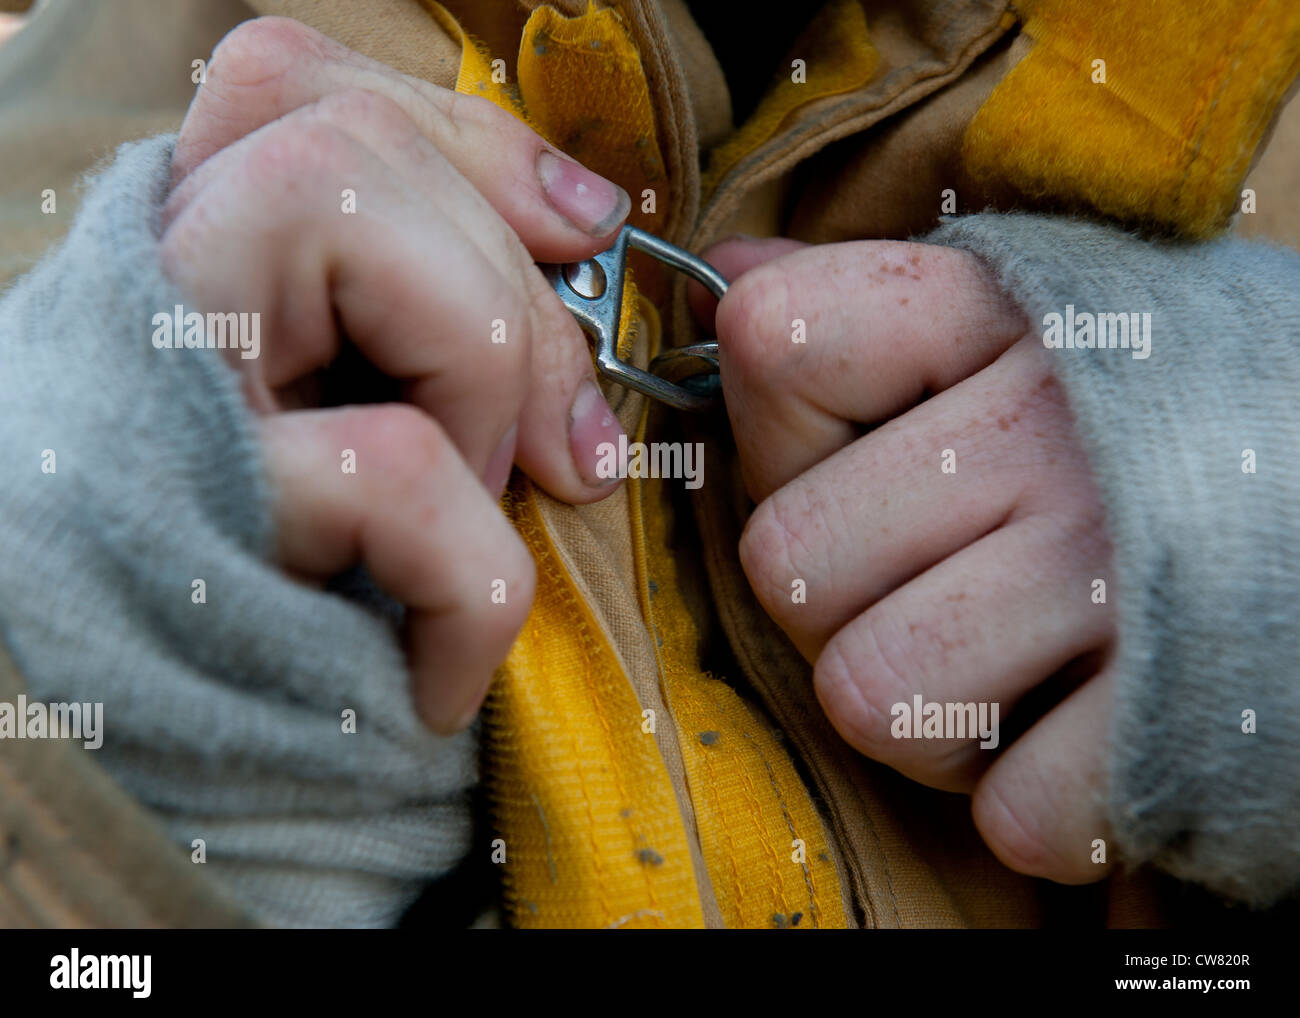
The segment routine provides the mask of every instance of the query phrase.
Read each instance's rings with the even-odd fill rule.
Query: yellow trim
[[[455,91],[464,94],[481,96],[508,110],[526,122],[532,123],[518,91],[505,82],[494,81],[491,64],[492,59],[485,45],[463,30],[454,17],[436,0],[421,0],[423,5],[442,29],[452,38],[460,41],[462,48],[461,64],[458,73]]]
[[[639,596],[644,617],[656,639],[662,696],[677,728],[704,858],[724,921],[732,928],[845,928],[838,873],[831,859],[824,828],[805,786],[768,723],[754,714],[728,685],[699,669],[699,634],[678,587],[676,562],[670,548],[671,509],[664,486],[676,481],[628,479]],[[648,413],[643,415],[636,441],[645,441]]]
[[[489,695],[484,714],[486,777],[497,833],[504,843],[505,904],[510,922],[519,927],[700,927],[705,922],[688,837],[670,776],[655,740],[644,731],[642,708],[628,675],[551,541],[531,482],[516,474],[502,504],[536,561],[539,582],[532,610]],[[698,634],[677,588],[676,569],[667,544],[671,516],[665,492],[632,480],[630,525],[644,620],[661,639],[657,652],[661,690],[678,733],[704,857],[726,924],[741,927],[817,928],[845,926],[840,887],[820,819],[792,763],[772,732],[729,687],[698,669]],[[528,122],[554,144],[624,186],[635,198],[644,186],[656,187],[658,204],[669,200],[649,94],[637,51],[615,10],[593,8],[575,19],[543,6],[528,19],[519,52],[519,90],[491,81],[491,56],[437,4],[425,0],[432,15],[463,44],[457,91],[485,96]],[[630,284],[625,288],[619,349],[625,356],[642,334],[653,352],[661,331],[656,309]],[[637,437],[644,438],[647,417],[643,413]]]
[[[1240,202],[1240,186],[1275,108],[1300,67],[1300,5],[1293,0],[1204,0],[1196,4],[1154,4],[1132,0],[1025,0],[1018,4],[1034,46],[999,84],[966,130],[962,153],[963,164],[974,179],[997,190],[1008,185],[1022,198],[1042,204],[1089,209],[1110,218],[1200,239],[1222,230]],[[1105,60],[1105,83],[1096,81],[1095,60]]]
[[[491,690],[485,714],[489,784],[497,830],[506,847],[505,883],[507,908],[513,925],[532,928],[651,927],[703,927],[703,915],[682,820],[671,781],[653,738],[643,733],[641,707],[600,627],[561,563],[540,516],[531,482],[517,474],[504,500],[505,509],[536,559],[539,581],[532,612]]]

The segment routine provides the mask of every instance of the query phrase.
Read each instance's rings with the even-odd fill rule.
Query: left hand
[[[1071,884],[1100,879],[1111,865],[1092,863],[1094,838],[1109,838],[1104,808],[1111,681],[1104,664],[1117,633],[1113,605],[1092,603],[1093,579],[1110,580],[1110,551],[1101,499],[1041,338],[970,253],[919,243],[861,242],[809,247],[788,240],[731,240],[704,255],[735,281],[715,312],[723,385],[747,488],[758,505],[741,537],[740,559],[760,603],[813,664],[815,692],[836,729],[858,750],[927,785],[972,794],[973,821],[995,854],[1014,870]],[[1022,734],[995,750],[980,748],[976,738],[893,738],[891,708],[919,694],[924,703],[998,703],[1000,724]],[[795,318],[805,321],[805,342],[793,341]],[[806,602],[793,596],[796,579],[806,584]]]

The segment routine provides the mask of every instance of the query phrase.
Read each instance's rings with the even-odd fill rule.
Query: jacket
[[[948,181],[959,210],[1030,208],[1077,210],[1145,230],[1198,240],[1228,229],[1243,186],[1266,193],[1295,163],[1300,114],[1283,113],[1267,151],[1263,145],[1296,71],[1298,22],[1278,6],[1241,25],[1235,49],[1257,74],[1235,76],[1225,64],[1196,116],[1176,124],[1169,65],[1145,67],[1143,40],[1126,38],[1123,2],[1103,5],[1082,19],[1063,2],[830,2],[809,16],[782,4],[762,11],[762,34],[794,41],[774,81],[735,127],[726,73],[684,2],[426,3],[392,0],[366,6],[256,0],[253,12],[292,15],[399,70],[496,101],[635,197],[630,222],[695,251],[738,228],[823,242],[861,237],[910,237],[938,224]],[[979,842],[962,799],[922,788],[855,754],[828,725],[811,695],[808,666],[755,603],[734,551],[749,508],[737,476],[690,493],[633,479],[604,503],[562,506],[516,475],[503,504],[539,564],[535,610],[499,675],[484,715],[483,755],[493,834],[509,848],[502,870],[505,919],[515,926],[777,927],[1021,926],[1104,920],[1117,925],[1162,922],[1160,881],[1130,874],[1093,888],[1062,889],[1009,872]],[[225,925],[248,920],[173,849],[152,819],[88,760],[55,743],[30,743],[2,760],[11,864],[4,869],[10,922]],[[620,347],[643,367],[659,347],[695,339],[681,286],[641,261]],[[678,434],[703,443],[709,464],[733,463],[724,418],[678,421],[634,392],[606,390],[629,436]],[[120,105],[136,115],[95,124],[101,144],[177,124],[189,92],[173,73],[168,81],[121,84]],[[1108,69],[1146,73],[1133,118],[1098,111],[1095,85],[1063,71],[1062,52],[1111,54]],[[17,274],[52,239],[15,186],[5,206],[7,275]],[[214,3],[166,28],[200,53],[247,10],[235,3]],[[1212,14],[1187,34],[1194,44],[1162,47],[1162,60],[1198,66],[1221,47]],[[1235,225],[1295,244],[1300,236],[1293,203]],[[81,865],[100,821],[116,832],[108,882]],[[1092,159],[1092,150],[1145,151],[1146,160]],[[1191,132],[1201,139],[1191,162],[1171,158]],[[1153,120],[1165,126],[1170,148],[1150,144]],[[49,167],[49,154],[32,152],[29,175]],[[23,679],[2,667],[6,697]],[[803,81],[786,73],[786,63],[803,59]],[[0,131],[24,129],[11,109]],[[129,14],[99,32],[126,32]],[[18,39],[38,52],[49,38]]]

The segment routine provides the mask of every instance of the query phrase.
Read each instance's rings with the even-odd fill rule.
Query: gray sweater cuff
[[[1053,349],[1051,353],[1105,500],[1115,554],[1113,586],[1119,619],[1111,756],[1110,816],[1121,853],[1131,863],[1151,861],[1176,876],[1260,906],[1300,887],[1300,411],[1300,257],[1291,251],[1225,239],[1200,246],[1151,243],[1109,227],[1063,218],[985,214],[948,222],[924,240],[971,251],[986,261],[1007,293],[1023,306],[1034,334],[1044,334],[1054,313],[1150,312],[1152,349],[1145,360],[1124,349]]]
[[[28,682],[31,701],[103,703],[103,746],[91,751],[125,788],[156,811],[188,854],[195,838],[206,841],[207,870],[264,922],[289,925],[389,925],[428,881],[452,868],[467,849],[470,831],[467,791],[475,780],[474,737],[437,738],[421,726],[412,709],[404,660],[393,622],[340,596],[296,584],[275,567],[269,489],[262,476],[255,424],[220,350],[155,349],[152,316],[184,302],[158,269],[157,212],[166,192],[173,136],[125,145],[92,186],[68,238],[0,301],[0,630]]]

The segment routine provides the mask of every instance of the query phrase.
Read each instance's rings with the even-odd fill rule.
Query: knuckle
[[[855,749],[869,756],[877,757],[882,740],[881,729],[887,727],[886,719],[878,717],[869,701],[864,698],[856,680],[855,672],[847,657],[841,641],[833,638],[814,664],[813,675],[814,689],[825,713],[836,729]]]
[[[420,493],[420,503],[428,502],[429,477],[452,455],[451,443],[434,420],[418,408],[407,404],[393,403],[358,411],[365,414],[364,425],[368,456],[400,490],[411,489]]]
[[[525,546],[516,533],[502,519],[501,524],[505,531],[500,540],[493,541],[482,558],[464,566],[456,583],[458,607],[464,613],[467,629],[480,644],[500,648],[503,655],[528,618],[536,588],[536,567]],[[504,583],[505,597],[500,600],[483,596],[484,592],[495,588],[499,581]]]
[[[228,85],[239,87],[255,87],[267,84],[284,74],[295,61],[305,56],[319,56],[318,33],[301,22],[281,17],[263,17],[242,22],[223,37],[212,53],[206,87]]]
[[[998,858],[1014,871],[1034,875],[1043,873],[1049,862],[1045,840],[1034,823],[1031,814],[1024,807],[1022,797],[1017,797],[1007,788],[998,768],[994,767],[977,786],[972,801],[972,816],[982,838]]]
[[[802,545],[800,538],[791,528],[799,525],[792,521],[778,492],[759,505],[748,521],[741,536],[738,552],[741,565],[758,600],[769,614],[779,622],[787,615],[792,603],[790,597],[793,582],[801,576],[795,558]]]
[[[734,372],[744,386],[757,386],[782,378],[791,358],[798,348],[792,341],[792,326],[787,278],[782,271],[760,266],[742,275],[729,289],[719,305],[716,319],[717,331],[722,340],[720,347],[726,371]]]
[[[497,136],[500,142],[507,142],[511,137],[524,132],[530,135],[536,134],[516,117],[487,98],[444,89],[445,104],[439,113],[440,133],[452,143],[462,139],[465,128],[484,130]]]
[[[913,694],[920,691],[912,666],[913,644],[909,639],[898,637],[898,628],[891,624],[889,613],[882,602],[860,617],[846,636],[838,637],[834,642],[836,652],[827,665],[840,671],[828,674],[827,679],[835,679],[855,693],[855,709],[848,715],[854,745],[872,757],[885,758],[896,754],[898,746],[891,733],[893,706],[900,702],[909,703]]]
[[[1099,569],[1113,560],[1113,550],[1106,524],[1105,508],[1100,496],[1088,491],[1071,493],[1076,497],[1070,505],[1042,515],[1041,519],[1048,533],[1054,537],[1053,546],[1060,549],[1060,559],[1050,564],[1061,571],[1073,569],[1076,563],[1085,564],[1096,563]]]
[[[1019,337],[1028,325],[1016,304],[1008,301],[989,270],[978,256],[962,249],[925,244],[914,244],[919,261],[918,271],[924,278],[932,281],[940,291],[954,296],[961,304],[973,328],[1008,338]]]
[[[346,88],[326,94],[312,106],[316,116],[323,121],[347,130],[350,125],[365,123],[369,130],[376,131],[396,147],[405,147],[422,136],[417,125],[397,101],[379,92],[363,88]]]
[[[861,619],[858,665],[866,688],[866,697],[886,717],[892,704],[921,691],[916,656],[916,641],[901,632],[902,627],[896,623],[887,602],[882,602],[865,613]]]
[[[835,544],[835,529],[826,518],[828,504],[813,485],[796,480],[767,498],[753,513],[741,537],[739,553],[741,563],[760,602],[779,621],[789,618],[794,603],[791,598],[794,580],[807,580],[810,575],[831,575],[828,559]]]
[[[364,161],[358,144],[344,129],[319,119],[292,116],[277,123],[258,137],[248,156],[248,175],[261,184],[272,183],[282,188],[296,189],[328,181],[331,185],[341,178],[356,179]]]

